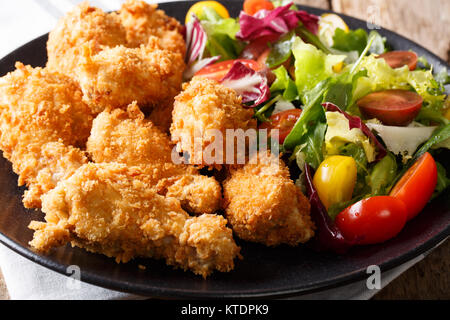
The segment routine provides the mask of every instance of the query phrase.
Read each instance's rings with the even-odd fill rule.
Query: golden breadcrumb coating
[[[82,102],[80,89],[73,81],[62,75],[50,72],[46,69],[32,67],[17,63],[15,71],[8,74],[0,79],[0,148],[3,152],[4,157],[12,162],[14,171],[19,175],[19,185],[26,184],[29,188],[24,197],[24,206],[29,207],[40,207],[40,196],[54,187],[59,180],[69,175],[78,167],[87,161],[83,153],[78,149],[71,146],[84,146],[89,135],[93,117],[87,105]]]
[[[129,103],[136,101],[142,106],[152,105],[173,96],[180,86],[184,63],[180,55],[165,50],[155,49],[148,46],[142,46],[138,48],[127,48],[123,46],[119,46],[105,50],[92,57],[87,46],[76,72],[78,80],[84,94],[83,100],[90,105],[94,112],[100,112],[109,107],[115,108],[126,107]],[[179,79],[179,84],[173,79]]]
[[[89,6],[89,2],[83,2],[77,6],[58,21],[57,25],[50,33],[47,45],[48,59],[47,67],[51,69],[65,74],[72,77],[80,59],[82,52],[82,46],[88,44],[91,50],[92,54],[96,54],[105,48],[112,47],[119,45],[125,45],[127,41],[126,31],[117,13],[105,13],[101,9]]]
[[[212,131],[219,131],[223,137],[223,154],[218,157],[220,162],[219,165],[225,163],[226,157],[226,130],[229,129],[256,129],[257,123],[253,117],[254,113],[253,109],[247,109],[243,107],[241,99],[234,90],[225,87],[216,81],[201,77],[195,77],[188,83],[183,85],[183,90],[175,99],[174,108],[172,116],[173,120],[171,128],[172,141],[177,144],[177,148],[179,152],[187,152],[190,156],[191,163],[209,165],[217,164],[205,163],[203,153],[209,145],[215,141]]]
[[[34,248],[45,252],[52,248],[70,242],[74,245],[115,258],[117,262],[126,262],[135,257],[149,257],[165,259],[168,264],[188,270],[205,277],[215,270],[226,272],[234,269],[234,258],[239,256],[239,249],[232,237],[232,231],[226,227],[226,221],[223,217],[214,215],[204,215],[200,217],[190,217],[181,207],[179,201],[174,198],[161,196],[148,186],[140,176],[145,175],[139,168],[116,163],[90,164],[81,167],[69,178],[59,183],[57,187],[43,196],[43,210],[46,222],[33,221],[29,227],[35,231],[34,238],[30,243]]]
[[[147,44],[150,37],[153,36],[157,37],[162,48],[179,53],[184,56],[186,49],[186,45],[181,32],[182,28],[180,24],[175,18],[169,17],[161,10],[157,10],[158,4],[149,4],[144,1],[138,0],[127,0],[122,6],[119,14],[122,23],[126,30],[127,39],[129,47],[138,47],[143,44]]]
[[[262,243],[268,246],[274,246],[282,244],[294,245],[307,242],[314,234],[314,226],[310,216],[310,205],[307,199],[289,177],[289,170],[279,158],[272,157],[261,157],[257,164],[254,157],[250,162],[241,168],[231,170],[231,174],[223,184],[224,192],[224,207],[226,216],[236,235],[244,240]]]
[[[197,214],[212,213],[220,209],[221,193],[221,188],[218,182],[213,178],[200,175],[194,167],[182,164],[175,164],[172,159],[172,153],[173,147],[167,134],[163,133],[149,121],[145,119],[137,104],[133,102],[126,111],[119,109],[101,112],[94,121],[90,137],[87,143],[87,150],[95,163],[109,162],[125,163],[129,166],[139,166],[145,172],[147,181],[158,193],[179,199],[184,209]]]

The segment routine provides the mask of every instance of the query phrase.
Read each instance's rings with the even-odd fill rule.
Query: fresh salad
[[[376,31],[351,30],[337,14],[325,14],[319,17],[301,10],[289,1],[245,0],[238,18],[230,17],[226,7],[215,1],[202,1],[194,4],[186,15],[187,67],[184,77],[188,80],[195,75],[208,77],[234,89],[242,96],[244,108],[253,108],[260,128],[278,129],[280,147],[293,173],[298,172],[295,183],[309,196],[312,217],[318,228],[316,242],[319,248],[340,253],[355,245],[381,243],[397,235],[409,220],[418,215],[430,200],[444,193],[448,196],[449,179],[446,171],[449,167],[447,150],[450,146],[450,103],[444,88],[449,82],[448,70],[434,70],[424,57],[419,57],[414,51],[391,51],[385,38]]]

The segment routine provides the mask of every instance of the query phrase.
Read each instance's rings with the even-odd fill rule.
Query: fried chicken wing
[[[88,161],[84,153],[75,147],[84,146],[89,135],[93,117],[88,106],[81,101],[81,90],[73,81],[62,75],[40,68],[32,68],[17,62],[15,71],[8,74],[0,79],[0,148],[3,152],[4,157],[12,162],[14,171],[19,175],[19,185],[26,184],[29,188],[24,197],[24,206],[29,207],[40,207],[40,196],[54,187],[59,180],[70,175],[77,168]]]
[[[268,246],[274,246],[282,244],[287,244],[293,246],[308,241],[314,234],[314,226],[310,217],[310,206],[307,199],[289,177],[289,171],[282,161],[274,156],[262,156],[258,154],[247,164],[241,168],[231,169],[231,173],[224,183],[224,207],[227,218],[232,227],[235,234],[244,240],[262,243]]]
[[[94,112],[100,112],[109,107],[117,108],[124,107],[134,101],[144,106],[153,105],[161,101],[174,96],[181,84],[181,80],[184,63],[180,55],[147,46],[132,49],[122,46],[118,46],[101,52],[91,57],[89,49],[85,47],[84,53],[76,72],[78,80],[84,94],[84,101],[90,105]],[[174,78],[179,78],[179,83],[175,84]]]
[[[47,45],[48,61],[47,66],[49,69],[63,73],[72,77],[82,55],[82,46],[88,44],[93,55],[97,54],[104,49],[127,44],[127,38],[126,31],[117,13],[105,13],[101,9],[89,6],[89,2],[85,1],[77,6],[58,21],[57,25],[50,33]]]
[[[228,129],[240,129],[244,130],[252,129],[256,129],[257,122],[253,118],[254,110],[243,108],[241,99],[234,90],[227,88],[215,81],[201,77],[194,77],[191,81],[183,86],[183,90],[175,99],[171,129],[172,141],[177,144],[177,150],[180,152],[187,152],[190,156],[191,163],[196,164],[211,165],[222,164],[226,163],[226,135]],[[220,133],[223,143],[222,147],[215,148],[218,154],[214,154],[212,159],[215,163],[210,163],[204,159],[203,155],[207,147],[215,142],[217,133]]]
[[[149,4],[144,1],[138,0],[127,0],[122,6],[119,15],[122,23],[126,30],[128,45],[132,47],[138,47],[143,44],[147,44],[151,36],[157,37],[162,48],[179,53],[184,57],[186,49],[186,45],[182,35],[182,27],[176,19],[169,17],[161,10],[157,9],[157,4]]]
[[[46,214],[46,222],[32,222],[29,227],[35,230],[34,239],[29,243],[38,250],[47,251],[52,248],[70,242],[74,245],[115,258],[117,262],[126,262],[137,256],[165,259],[167,264],[190,270],[205,277],[215,270],[226,272],[234,269],[234,258],[239,256],[239,249],[232,237],[232,231],[226,227],[226,221],[223,217],[214,215],[203,215],[199,217],[191,217],[182,209],[177,199],[159,195],[144,182],[145,178],[139,176],[146,175],[137,168],[115,163],[90,164],[81,167],[69,178],[59,183],[57,187],[43,197],[43,210]]]
[[[173,147],[168,136],[153,125],[151,121],[145,120],[143,114],[135,102],[126,111],[119,109],[101,112],[94,121],[91,133],[87,145],[87,150],[95,163],[110,162],[124,163],[130,166],[139,166],[147,174],[146,178],[149,185],[162,194],[179,199],[184,209],[196,214],[213,213],[219,209],[221,198],[221,188],[218,182],[213,178],[200,175],[194,167],[182,164],[175,164],[172,158]]]

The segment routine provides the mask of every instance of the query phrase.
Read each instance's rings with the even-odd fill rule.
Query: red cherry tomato
[[[407,216],[405,204],[401,200],[388,196],[377,196],[359,201],[338,214],[335,221],[336,225],[342,233],[346,239],[356,241],[357,244],[374,244],[386,241],[397,235],[405,225]]]
[[[214,65],[207,66],[198,71],[194,76],[201,76],[218,81],[222,80],[223,78],[228,72],[231,68],[235,62],[241,62],[246,66],[256,71],[260,71],[263,67],[257,62],[253,60],[239,59],[234,60],[229,60],[213,64]]]
[[[427,152],[418,159],[396,184],[390,193],[391,196],[401,200],[405,203],[407,210],[407,220],[414,218],[425,206],[430,199],[435,189],[437,182],[437,169],[436,164],[432,156]]]
[[[404,66],[407,65],[411,71],[415,70],[417,65],[418,59],[418,57],[416,53],[408,51],[392,51],[380,55],[378,58],[383,58],[391,68],[399,68]]]
[[[272,10],[274,9],[274,5],[270,1],[266,0],[245,0],[243,6],[243,8],[244,12],[250,15],[253,15],[258,11],[263,9],[268,10]]]
[[[301,109],[292,109],[290,110],[282,111],[282,112],[275,114],[270,117],[270,121],[262,123],[260,126],[260,129],[268,129],[270,137],[270,130],[275,129],[279,129],[279,140],[280,144],[282,144],[293,128],[295,124],[300,116],[302,111]]]
[[[388,90],[372,93],[366,96],[357,101],[357,104],[362,114],[367,118],[376,118],[386,125],[397,126],[405,126],[412,122],[418,114],[422,106],[423,100],[421,96],[414,92],[403,90]]]

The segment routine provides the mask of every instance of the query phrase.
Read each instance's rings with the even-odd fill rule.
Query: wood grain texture
[[[294,2],[298,4],[314,7],[325,9],[330,9],[330,1],[328,0],[295,0]]]
[[[401,275],[378,293],[373,300],[397,300],[401,299],[414,300],[446,300],[450,299],[450,241],[448,240],[431,253],[424,259]]]
[[[416,42],[449,62],[450,38],[450,1],[446,0],[430,0],[428,1],[418,0],[331,0],[332,9],[337,12],[356,17],[366,21],[373,21],[377,24],[383,27],[394,31]]]

